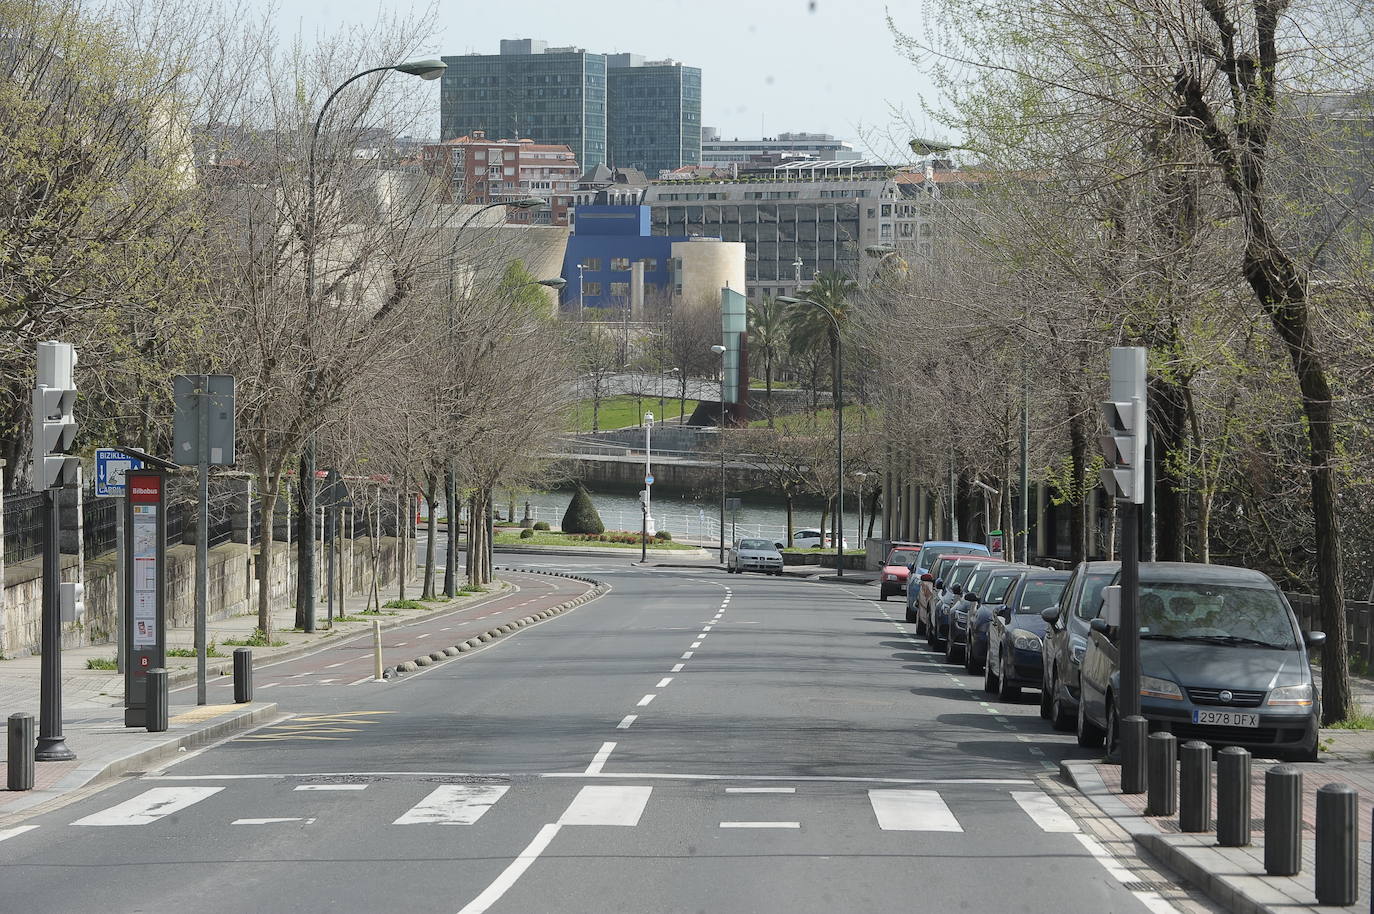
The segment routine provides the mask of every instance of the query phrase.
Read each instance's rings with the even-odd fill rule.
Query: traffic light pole
[[[63,730],[61,680],[61,627],[60,594],[61,563],[60,550],[60,488],[52,487],[45,491],[46,500],[43,529],[44,541],[42,572],[43,590],[41,630],[40,700],[40,720],[35,759],[39,761],[64,761],[76,758],[75,753],[66,745]]]
[[[1140,544],[1139,506],[1127,498],[1118,502],[1122,535],[1120,624],[1119,631],[1119,661],[1121,690],[1117,711],[1120,719],[1140,713],[1140,697],[1139,576]]]

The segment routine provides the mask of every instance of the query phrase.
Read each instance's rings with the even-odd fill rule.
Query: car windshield
[[[1296,634],[1288,612],[1276,591],[1271,588],[1237,585],[1162,582],[1158,583],[1142,583],[1139,610],[1141,637],[1158,640],[1198,641],[1233,646],[1253,646],[1292,649],[1297,646]]]
[[[1028,582],[1022,590],[1015,612],[1019,614],[1038,614],[1044,609],[1057,605],[1066,584],[1066,580],[1033,580]]]
[[[739,548],[745,550],[773,550],[773,544],[766,540],[760,539],[745,539],[740,541]]]
[[[984,588],[986,592],[980,595],[983,603],[1000,603],[1005,599],[1008,591],[1013,583],[1017,580],[1018,575],[1013,574],[999,574],[990,578]]]
[[[970,576],[976,566],[974,563],[963,563],[955,566],[952,573],[949,578],[949,585],[962,585]]]
[[[928,545],[921,549],[915,567],[929,568],[939,555],[958,555],[983,554],[986,550],[973,545],[961,546],[943,545]]]
[[[892,549],[889,554],[886,561],[886,565],[907,565],[916,552],[915,550],[907,549]]]

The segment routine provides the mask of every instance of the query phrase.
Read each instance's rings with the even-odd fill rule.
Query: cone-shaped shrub
[[[584,534],[583,533],[599,534],[604,532],[604,525],[589,495],[584,488],[579,486],[574,495],[563,517],[561,527],[564,533]]]

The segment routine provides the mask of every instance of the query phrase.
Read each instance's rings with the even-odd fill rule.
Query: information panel
[[[148,669],[164,667],[165,633],[165,475],[160,469],[128,470],[126,477],[128,522],[130,533],[128,555],[125,629],[124,636],[128,660],[125,672],[125,725],[133,728],[146,725],[146,677]]]

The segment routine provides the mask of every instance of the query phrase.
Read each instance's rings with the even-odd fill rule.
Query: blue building
[[[635,261],[644,261],[644,281],[646,296],[667,289],[673,281],[672,244],[688,238],[652,234],[649,206],[582,205],[575,208],[571,235],[567,244],[562,275],[568,282],[562,293],[562,310],[575,313],[580,309],[606,308],[618,311],[630,307],[632,266]]]

